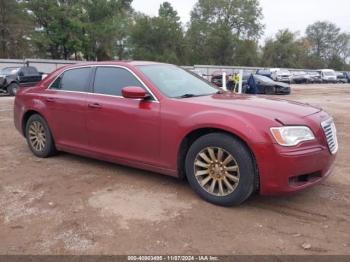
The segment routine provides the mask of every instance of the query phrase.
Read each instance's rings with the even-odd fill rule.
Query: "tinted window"
[[[96,93],[110,95],[121,96],[122,94],[121,90],[125,87],[130,86],[134,86],[143,87],[141,83],[128,71],[126,69],[111,67],[100,67],[96,69],[96,72],[94,86],[94,92]]]
[[[77,68],[79,69],[74,69],[66,71],[63,75],[57,78],[52,84],[50,88],[53,89],[58,89],[68,91],[84,92],[88,90],[89,78],[91,69],[89,68]]]

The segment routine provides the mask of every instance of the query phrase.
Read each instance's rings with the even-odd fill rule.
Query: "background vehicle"
[[[258,94],[279,95],[287,95],[291,93],[290,85],[282,82],[277,82],[267,77],[254,74],[256,75],[253,75],[256,85]],[[248,93],[249,93],[250,88],[248,84],[248,80],[251,75],[245,74],[243,77],[243,92]]]
[[[350,72],[345,72],[347,73],[344,73],[349,84],[350,82]]]
[[[212,83],[216,86],[221,88],[222,86],[223,88],[223,82],[222,84],[223,77],[223,73],[226,71],[217,71],[212,74],[211,83]],[[226,86],[227,90],[233,91],[234,87],[234,83],[232,79],[232,75],[226,72]]]
[[[323,83],[337,83],[337,77],[335,71],[331,69],[324,69],[317,71],[320,73],[321,77]]]
[[[280,82],[291,83],[291,78],[292,76],[289,70],[283,69],[282,70],[278,70],[272,73],[272,79],[275,81]]]
[[[337,80],[338,83],[348,83],[348,81],[346,73],[338,72],[336,72]]]
[[[291,81],[296,84],[303,84],[310,83],[311,79],[310,80],[310,75],[308,74],[304,71],[294,71],[292,74],[292,76]]]
[[[311,77],[309,79],[310,83],[322,83],[322,81],[320,73],[315,71],[311,71],[306,73]]]
[[[182,178],[186,177],[194,191],[206,201],[223,206],[237,205],[243,202],[255,191],[268,195],[295,192],[314,185],[330,175],[338,148],[334,122],[327,113],[318,108],[281,99],[272,99],[246,95],[236,95],[217,88],[206,81],[176,66],[172,65],[132,61],[134,62],[105,62],[73,65],[55,71],[34,88],[20,89],[15,100],[14,119],[17,130],[24,135],[33,154],[42,158],[51,156],[60,150]],[[140,136],[140,129],[145,135]]]
[[[19,87],[26,87],[33,86],[42,80],[42,76],[35,67],[27,66],[22,67],[11,67],[3,68],[0,72],[0,90],[9,94],[13,96],[18,92]]]
[[[212,73],[211,81],[209,81],[218,87],[222,87],[223,85],[223,81],[222,83],[223,78],[223,74],[225,71],[216,71]],[[226,72],[226,82],[227,84],[230,80],[229,74]]]
[[[259,69],[256,71],[256,75],[259,75],[267,77],[272,79],[272,71],[269,69]]]

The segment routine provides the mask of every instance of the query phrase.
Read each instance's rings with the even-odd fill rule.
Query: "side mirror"
[[[124,98],[135,99],[144,99],[148,97],[149,97],[149,95],[143,88],[134,86],[128,86],[130,87],[126,87],[122,88],[122,95]]]

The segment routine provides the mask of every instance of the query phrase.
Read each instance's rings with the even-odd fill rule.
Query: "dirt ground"
[[[246,254],[350,254],[350,85],[293,85],[293,95],[285,98],[321,106],[335,117],[339,133],[340,149],[333,175],[321,184],[309,190],[291,196],[277,197],[266,197],[254,196],[244,205],[234,208],[222,208],[206,203],[197,197],[186,182],[153,173],[107,163],[63,153],[49,159],[38,159],[31,154],[24,140],[14,129],[12,115],[13,99],[8,97],[0,97],[0,254],[182,254],[210,254],[221,255]]]

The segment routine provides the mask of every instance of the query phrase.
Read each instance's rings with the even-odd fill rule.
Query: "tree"
[[[263,47],[263,51],[262,62],[264,66],[274,67],[289,68],[297,68],[301,66],[299,61],[300,55],[303,52],[300,44],[297,40],[296,34],[291,32],[287,29],[283,30],[280,30],[276,35],[274,39],[268,39]]]
[[[82,9],[85,11],[85,15],[83,19],[83,27],[84,35],[83,52],[86,59],[91,60],[108,60],[116,58],[123,59],[126,48],[124,44],[128,36],[129,26],[131,22],[129,18],[132,12],[131,4],[132,0],[81,0]]]
[[[219,0],[215,1],[207,0],[199,0],[195,6],[191,13],[191,19],[186,37],[188,45],[191,50],[191,62],[196,63],[231,64],[236,64],[239,60],[243,61],[245,60],[239,52],[245,44],[250,43],[249,41],[257,42],[263,31],[263,26],[261,22],[262,16],[262,11],[258,0]]]
[[[34,28],[33,22],[29,19],[29,15],[25,12],[23,8],[23,4],[19,1],[15,0],[0,0],[0,57],[7,58],[24,58],[31,53],[29,42],[29,36],[31,32]]]
[[[39,27],[33,35],[33,42],[39,52],[39,56],[43,57],[48,56],[54,59],[70,59],[73,55],[77,59],[83,57],[88,60],[109,60],[114,58],[117,52],[117,44],[118,40],[123,40],[126,36],[128,22],[127,18],[131,10],[131,0],[32,0],[27,0],[27,4],[28,12],[32,14],[33,18]],[[119,50],[119,56],[121,56],[123,50]]]
[[[151,60],[179,64],[184,63],[185,56],[184,35],[180,19],[177,13],[173,8],[170,3],[164,2],[159,9],[159,15],[156,17],[151,17],[141,14],[137,14],[135,17],[134,25],[131,30],[129,42],[132,49],[133,59]]]
[[[83,35],[81,29],[81,25],[79,19],[82,14],[78,0],[59,0],[55,1],[49,0],[28,0],[26,4],[27,10],[32,16],[37,25],[37,29],[32,36],[32,42],[37,49],[38,57],[49,57],[53,59],[69,59],[72,54],[77,54],[80,48]]]
[[[323,61],[326,66],[330,67],[330,65],[338,65],[335,69],[340,69],[339,63],[345,63],[350,56],[350,34],[341,33],[341,29],[334,24],[329,22],[319,21],[307,27],[306,34],[307,38],[311,45],[310,48],[310,53],[315,56],[319,58]]]

